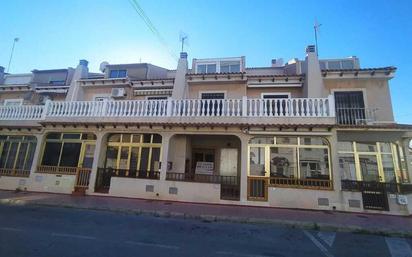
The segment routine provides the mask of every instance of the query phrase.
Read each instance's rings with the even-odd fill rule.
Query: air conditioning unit
[[[115,98],[123,97],[126,96],[125,89],[123,88],[113,88],[111,92],[111,96]]]

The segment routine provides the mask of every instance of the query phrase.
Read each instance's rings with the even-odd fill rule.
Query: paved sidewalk
[[[113,211],[152,215],[156,216],[203,219],[210,221],[222,221],[252,223],[264,223],[284,225],[292,227],[337,231],[352,231],[356,232],[402,236],[412,237],[412,217],[403,217],[386,215],[321,211],[298,210],[277,208],[251,207],[174,202],[154,200],[134,199],[99,196],[84,196],[86,197],[57,194],[6,191],[0,190],[0,204],[21,205],[48,206]]]

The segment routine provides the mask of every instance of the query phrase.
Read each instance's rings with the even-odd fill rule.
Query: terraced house
[[[102,63],[99,73],[88,72],[88,61],[81,60],[76,68],[49,70],[35,70],[26,74],[7,74],[0,70],[0,188],[82,195],[113,196],[223,204],[383,213],[399,215],[412,215],[412,152],[411,148],[412,126],[397,124],[394,120],[388,81],[395,76],[396,67],[361,68],[357,57],[319,60],[313,46],[307,46],[304,60],[294,59],[284,64],[281,59],[275,59],[266,67],[246,67],[246,57],[193,59],[189,67],[187,53],[181,53],[176,70],[170,70],[147,63],[123,64]]]

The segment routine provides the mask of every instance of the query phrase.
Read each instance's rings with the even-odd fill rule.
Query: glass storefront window
[[[255,176],[264,176],[265,174],[265,148],[261,147],[251,147],[250,150],[250,175]]]
[[[353,152],[353,142],[341,141],[343,142],[338,142],[337,147],[338,145],[338,151],[349,152]]]
[[[362,143],[356,142],[357,151],[360,152],[376,152],[377,149],[376,144],[377,143]]]
[[[270,177],[277,177],[292,178],[297,177],[297,169],[296,150],[295,148],[277,147],[270,147]]]
[[[329,169],[328,150],[319,148],[299,148],[300,171],[301,175],[300,173],[301,178],[320,179],[329,179]]]
[[[380,178],[378,168],[378,164],[377,157],[374,155],[359,155],[359,160],[361,172],[363,180],[364,181],[375,181],[379,182]]]
[[[342,153],[340,154],[339,155],[339,174],[341,174],[341,178],[345,180],[357,180],[356,175],[356,167],[354,154],[348,153]]]
[[[394,164],[393,159],[391,154],[382,154],[381,157],[382,161],[382,165],[384,174],[385,182],[389,182],[396,183],[396,178]]]
[[[0,168],[14,170],[21,170],[28,171],[31,169],[36,143],[36,138],[33,136],[8,136],[4,135],[0,137]]]

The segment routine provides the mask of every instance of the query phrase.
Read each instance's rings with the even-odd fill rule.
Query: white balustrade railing
[[[19,106],[1,106],[0,109],[0,120],[37,120],[41,119],[44,111],[44,106],[38,105],[21,105]]]
[[[0,120],[32,120],[59,117],[171,117],[334,117],[334,105],[333,98],[299,98],[277,99],[249,99],[245,98],[239,99],[179,99],[157,100],[136,100],[114,101],[48,101],[45,106],[14,106],[0,107]]]

